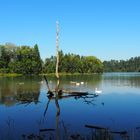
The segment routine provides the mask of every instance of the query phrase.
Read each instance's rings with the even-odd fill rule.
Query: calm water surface
[[[71,134],[75,135],[79,134],[85,136],[91,136],[91,129],[85,127],[85,125],[92,125],[101,127],[108,128],[110,132],[113,131],[117,132],[124,131],[128,131],[129,139],[140,140],[140,110],[139,112],[140,105],[140,73],[106,73],[101,75],[89,75],[67,76],[62,76],[60,82],[60,88],[65,90],[74,91],[87,92],[90,94],[86,96],[70,96],[67,94],[57,97],[58,101],[55,97],[49,98],[47,94],[48,90],[46,84],[46,83],[42,77],[24,77],[8,78],[0,77],[0,140],[11,140],[30,139],[42,137],[42,138],[47,139],[51,137],[54,139],[65,139],[71,135]],[[48,79],[49,85],[51,89],[55,89],[57,82],[55,78],[49,76]],[[117,134],[112,134],[113,140],[120,139],[120,140],[125,138]],[[95,96],[95,87],[102,91],[99,96]],[[73,82],[84,82],[84,84],[77,85]],[[47,131],[43,129],[53,129],[56,131]]]

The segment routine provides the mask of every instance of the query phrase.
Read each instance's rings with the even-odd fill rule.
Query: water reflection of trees
[[[101,74],[84,74],[86,75],[82,74],[84,75],[64,75],[60,77],[61,82],[60,84],[60,88],[65,87],[65,89],[69,89],[68,90],[70,89],[77,90],[77,87],[76,87],[72,85],[70,85],[70,81],[72,81],[80,83],[82,81],[84,81],[84,85],[79,87],[78,90],[81,89],[82,91],[84,87],[86,90],[93,89],[94,89],[99,86],[100,86],[100,85],[102,81],[103,75]],[[49,81],[53,82],[54,84],[55,82],[55,77],[51,76],[48,76]],[[55,84],[52,88],[55,88]]]
[[[59,122],[60,112],[59,100],[63,100],[62,99],[74,97],[75,99],[78,98],[84,98],[84,99],[88,98],[88,94],[81,94],[80,96],[80,93],[74,94],[69,93],[68,95],[64,93],[64,95],[62,91],[62,90],[58,88],[59,87],[58,85],[56,89],[55,91],[56,93],[54,94],[49,91],[48,100],[47,105],[46,103],[46,108],[44,112],[44,118],[46,114],[49,106],[49,102],[50,104],[51,100],[55,100],[56,109],[56,128],[51,129],[51,128],[40,129],[40,131],[46,133],[46,135],[45,139],[60,140],[117,140],[115,139],[122,140],[130,140],[131,137],[129,135],[127,131],[113,131],[108,128],[92,125],[85,125],[85,127],[91,130],[88,134],[84,135],[80,133],[71,133],[70,130],[69,132],[67,127],[62,120],[62,122]],[[96,96],[92,96],[93,100]],[[49,134],[51,130],[51,134],[49,136]],[[93,101],[95,102],[94,99]],[[56,136],[55,134],[56,131]],[[60,83],[59,81],[58,83]],[[41,133],[40,134],[41,136]]]
[[[86,129],[90,129],[87,135],[84,135],[80,133],[71,133],[68,129],[67,125],[62,121],[60,121],[60,116],[61,112],[59,104],[59,101],[65,99],[73,98],[76,100],[81,99],[88,104],[92,104],[96,103],[94,99],[96,99],[96,96],[94,95],[92,96],[88,93],[84,93],[82,92],[80,96],[79,93],[74,92],[69,94],[70,93],[62,93],[62,90],[59,84],[62,85],[61,84],[58,80],[55,90],[52,94],[50,92],[48,95],[48,102],[46,103],[46,107],[44,111],[44,117],[46,117],[48,108],[51,101],[55,101],[56,111],[56,115],[55,120],[56,124],[55,128],[39,128],[39,130],[37,134],[33,132],[34,133],[28,134],[21,134],[23,135],[21,137],[25,140],[31,139],[34,140],[34,139],[41,140],[49,140],[47,139],[53,140],[57,139],[58,140],[117,140],[115,139],[117,136],[118,140],[130,140],[130,137],[129,137],[127,132],[125,131],[120,131],[118,132],[110,130],[107,128],[100,127],[98,126],[92,126],[84,128]],[[21,82],[17,82],[21,84],[13,84],[12,89],[15,89],[13,90],[12,91],[10,85],[7,90],[8,92],[8,94],[6,94],[6,97],[12,97],[14,98],[10,100],[13,100],[15,104],[16,103],[18,102],[27,104],[31,102],[38,103],[40,84],[39,86],[38,82],[34,83],[35,82],[25,82],[24,84]],[[2,97],[3,99],[4,89],[2,92],[2,86],[1,88]],[[3,101],[4,105],[6,100]]]
[[[57,84],[57,85],[55,89],[55,94],[50,91],[50,90],[47,79],[46,79],[48,90],[49,88],[48,95],[48,101],[46,105],[46,108],[44,112],[44,118],[46,114],[51,100],[55,100],[56,109],[56,128],[54,129],[49,128],[41,129],[40,128],[40,132],[45,132],[48,134],[51,130],[51,133],[50,135],[46,135],[45,139],[58,140],[90,140],[113,140],[113,139],[109,133],[107,135],[106,131],[100,130],[101,129],[96,130],[93,134],[93,132],[89,135],[85,136],[81,134],[77,133],[73,134],[69,133],[67,128],[63,121],[60,124],[59,122],[60,112],[60,108],[59,103],[58,101],[62,99],[74,97],[75,99],[80,98],[84,99],[84,101],[92,102],[95,100],[88,101],[88,98],[92,98],[93,99],[97,97],[97,95],[93,94],[92,95],[88,93],[74,92],[75,93],[70,92],[66,94],[60,89],[59,88],[60,81],[58,79]],[[56,134],[55,136],[53,132],[52,134],[52,131],[56,132]],[[43,137],[45,135],[42,135],[42,139]],[[41,137],[41,133],[40,134]]]
[[[29,103],[34,102],[35,104],[38,103],[39,96],[40,92],[40,84],[37,82],[40,80],[35,79],[37,80],[30,78],[23,78],[19,77],[21,78],[2,78],[0,81],[0,103],[5,105],[8,106],[15,105],[13,104],[20,103]]]
[[[55,86],[55,91],[51,91],[49,86],[48,83],[47,78],[46,81],[48,89],[48,102],[46,103],[46,107],[44,111],[44,115],[42,116],[46,117],[48,108],[51,101],[55,101],[56,111],[55,123],[56,122],[55,128],[39,128],[39,133],[37,134],[29,134],[27,135],[23,134],[22,136],[25,140],[28,139],[32,139],[49,140],[47,139],[54,140],[87,140],[90,138],[83,136],[82,135],[82,134],[75,133],[75,134],[69,132],[67,128],[67,127],[63,121],[61,123],[60,120],[60,109],[59,100],[61,100],[71,98],[75,98],[76,100],[81,98],[83,101],[94,102],[94,100],[89,101],[89,99],[93,98],[92,99],[97,97],[98,96],[94,94],[90,94],[86,92],[70,92],[64,93],[64,90],[60,89],[60,82],[61,81],[57,80],[56,88]]]
[[[140,88],[140,76],[130,75],[132,74],[128,75],[130,74],[126,75],[109,75],[111,76],[106,75],[102,76],[104,77],[104,82],[106,83],[110,83],[115,86],[120,86],[125,87],[125,86],[137,88]]]

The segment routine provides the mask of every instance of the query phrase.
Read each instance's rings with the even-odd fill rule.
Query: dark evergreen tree
[[[138,57],[133,57],[125,61],[123,60],[118,61],[118,60],[105,61],[103,62],[104,66],[104,71],[107,72],[140,72],[140,56]]]

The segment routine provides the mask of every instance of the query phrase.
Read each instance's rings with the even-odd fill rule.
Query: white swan
[[[103,92],[101,90],[97,90],[97,88],[95,88],[95,93],[98,94]]]
[[[85,84],[83,83],[85,82],[80,82],[81,85]]]
[[[80,86],[80,83],[76,82],[76,86]]]
[[[80,86],[80,83],[78,82],[70,81],[71,84],[78,86]]]

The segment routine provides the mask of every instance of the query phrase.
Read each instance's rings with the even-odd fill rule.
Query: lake
[[[102,74],[82,75],[61,76],[59,88],[66,91],[82,92],[89,92],[85,95],[69,94],[64,94],[53,96],[48,96],[48,90],[46,82],[42,77],[29,77],[31,76],[23,77],[0,77],[0,140],[41,139],[56,139],[60,140],[71,139],[86,139],[105,140],[105,135],[109,135],[108,136],[110,140],[118,140],[125,139],[140,140],[140,113],[139,109],[140,105],[140,73],[106,73]],[[55,90],[57,83],[56,79],[52,75],[47,77],[50,89]],[[95,88],[102,91],[101,93],[95,95]],[[89,125],[86,128],[85,125]]]

